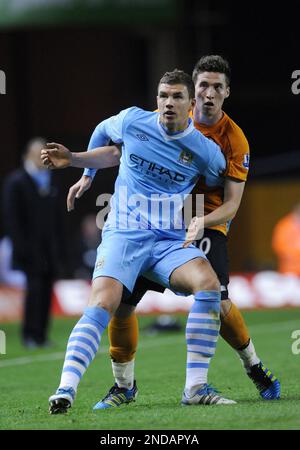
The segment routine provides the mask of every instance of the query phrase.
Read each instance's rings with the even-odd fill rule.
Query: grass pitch
[[[278,377],[282,384],[282,398],[278,401],[265,401],[261,400],[251,380],[247,377],[235,353],[220,337],[217,347],[217,351],[212,363],[208,379],[223,395],[238,401],[237,405],[182,407],[180,403],[185,377],[186,349],[184,335],[185,316],[179,316],[184,328],[178,333],[161,333],[154,335],[148,335],[142,331],[145,326],[153,321],[155,317],[140,317],[139,321],[141,330],[136,365],[136,377],[139,390],[139,395],[136,402],[109,410],[93,411],[92,406],[106,394],[113,383],[108,348],[107,333],[103,337],[100,351],[82,379],[73,408],[65,415],[51,416],[48,412],[48,398],[57,388],[61,371],[67,339],[77,319],[57,319],[53,321],[51,336],[56,345],[54,348],[46,350],[24,351],[19,341],[19,324],[5,324],[0,327],[6,334],[7,344],[6,355],[0,355],[0,390],[1,394],[0,429],[29,429],[76,430],[83,429],[106,430],[155,430],[266,429],[300,429],[300,354],[292,354],[292,332],[300,328],[300,309],[266,310],[243,313],[246,320],[258,354],[266,365]]]

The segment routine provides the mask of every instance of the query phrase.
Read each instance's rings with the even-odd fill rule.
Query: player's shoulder
[[[143,118],[149,116],[157,117],[157,113],[153,111],[149,111],[137,106],[132,106],[121,111],[125,116],[130,115],[131,118]]]
[[[151,128],[155,127],[158,115],[157,116],[157,112],[148,111],[139,107],[134,106],[127,109],[127,113],[124,117],[123,123],[124,125],[123,129],[128,131],[134,129],[143,127]]]
[[[190,125],[192,133],[191,134],[192,138],[196,140],[201,141],[204,143],[213,143],[214,141],[205,136],[205,134],[199,129],[195,127],[194,122],[191,122]]]
[[[190,147],[195,155],[195,161],[206,166],[215,160],[219,158],[224,159],[220,146],[211,139],[207,137],[200,131],[194,127],[194,128],[191,134],[192,141]]]
[[[243,131],[239,125],[229,116],[224,112],[225,117],[226,131],[227,137],[230,143],[231,147],[233,151],[237,151],[241,153],[249,153],[249,144],[247,139]]]
[[[214,152],[220,149],[217,143],[213,140],[207,137],[198,129],[193,126],[193,129],[192,136],[195,141],[196,145],[200,145],[199,149],[204,147],[209,150]]]
[[[139,124],[140,122],[147,123],[149,126],[152,122],[151,121],[152,118],[156,120],[157,116],[157,113],[152,111],[148,111],[142,108],[135,106],[133,106],[121,111],[119,115],[123,122],[123,126],[127,129]]]

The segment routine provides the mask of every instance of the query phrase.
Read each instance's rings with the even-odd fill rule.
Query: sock
[[[134,359],[130,361],[125,363],[119,363],[112,361],[112,369],[115,380],[115,381],[120,388],[132,389],[133,388],[134,380]]]
[[[83,315],[77,323],[72,331],[68,341],[64,364],[61,377],[59,388],[71,387],[76,391],[79,383],[83,375],[95,356],[99,347],[101,336],[107,325],[110,319],[109,313],[104,309],[100,307],[86,307]]]
[[[220,334],[225,341],[232,347],[236,350],[248,345],[250,338],[246,325],[242,316],[238,308],[231,302],[231,307],[228,313],[225,317],[221,315],[221,323]]]
[[[109,324],[108,330],[108,334],[110,343],[110,353],[112,360],[118,363],[125,363],[130,361],[134,359],[137,347],[138,339],[138,333],[139,331],[137,318],[135,312],[126,318],[122,318],[113,316]]]
[[[201,386],[207,382],[207,375],[210,361],[215,352],[217,339],[219,334],[220,322],[219,313],[220,315],[220,293],[217,291],[200,291],[195,294],[195,301],[190,311],[187,321],[186,331],[187,353],[186,383],[185,388],[185,396],[192,397]]]
[[[237,351],[237,352],[246,371],[249,372],[252,366],[257,364],[261,361],[260,360],[256,354],[256,352],[253,344],[251,338],[248,345],[244,349],[240,350]]]
[[[110,343],[110,353],[112,360],[112,368],[115,381],[119,387],[123,387],[128,389],[132,389],[134,381],[134,357],[136,352],[138,340],[138,321],[135,313],[127,318],[113,317],[109,324],[108,332]]]

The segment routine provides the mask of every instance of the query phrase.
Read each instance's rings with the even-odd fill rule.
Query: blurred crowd
[[[53,172],[45,168],[42,164],[40,154],[46,142],[43,138],[37,137],[29,141],[24,150],[21,166],[6,177],[3,184],[2,195],[2,217],[4,236],[0,242],[0,283],[23,288],[25,293],[24,306],[21,329],[21,339],[26,348],[46,347],[51,345],[48,338],[53,283],[58,279],[70,277],[90,280],[92,275],[96,256],[96,250],[100,242],[101,234],[97,227],[95,215],[88,215],[83,218],[79,228],[79,236],[74,240],[71,265],[68,256],[66,241],[66,230],[63,218],[63,211],[65,200],[60,197],[58,187],[55,183]]]

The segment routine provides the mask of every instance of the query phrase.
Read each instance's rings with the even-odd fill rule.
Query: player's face
[[[223,73],[213,72],[202,72],[204,73],[199,73],[195,84],[196,108],[200,113],[209,117],[212,117],[220,115],[222,107],[224,101],[229,95],[230,91],[227,85],[225,76]]]
[[[181,131],[187,128],[189,115],[195,104],[195,99],[191,99],[186,86],[181,84],[170,85],[163,83],[159,85],[158,91],[157,102],[160,115],[160,122],[170,131],[176,132],[177,131]]]

